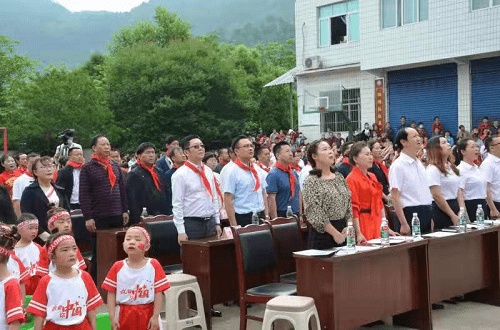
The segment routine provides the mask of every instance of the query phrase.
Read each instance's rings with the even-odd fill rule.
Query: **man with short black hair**
[[[262,146],[258,148],[256,152],[257,156],[257,164],[260,168],[268,173],[271,171],[271,155],[269,147],[265,146]]]
[[[411,223],[413,213],[417,213],[420,220],[421,232],[426,233],[431,232],[431,226],[432,216],[431,211],[432,197],[428,186],[425,168],[421,162],[417,157],[417,153],[422,149],[422,139],[417,131],[411,128],[400,129],[395,138],[395,146],[400,151],[400,155],[393,163],[390,168],[389,175],[389,182],[391,189],[391,195],[397,217],[400,221],[395,224],[395,229],[405,236],[411,234]]]
[[[288,206],[291,206],[293,213],[298,215],[300,211],[300,190],[299,179],[297,175],[290,166],[293,160],[293,154],[289,143],[282,141],[274,145],[273,152],[276,155],[277,161],[267,176],[266,180],[267,184],[267,191],[269,203],[269,214],[271,218],[282,217],[286,217]]]
[[[179,143],[178,138],[173,135],[170,135],[166,137],[165,142],[165,148],[166,154],[159,159],[156,163],[156,167],[160,169],[165,173],[171,168],[173,164],[169,156],[170,155],[170,151],[175,147],[179,147]]]
[[[18,217],[21,215],[20,201],[25,188],[32,184],[35,180],[32,171],[32,167],[35,162],[40,158],[40,154],[36,153],[31,153],[27,155],[27,169],[28,171],[20,176],[14,181],[12,198],[12,202],[15,212]]]
[[[81,168],[83,167],[84,163],[83,150],[78,147],[71,147],[68,152],[68,161],[65,167],[59,171],[57,179],[56,184],[64,188],[63,194],[65,195],[70,202],[70,206],[71,210],[80,209],[79,194],[79,188]]]
[[[337,169],[346,179],[352,170],[352,166],[349,161],[349,153],[351,148],[354,143],[353,141],[350,141],[343,144],[340,149],[341,153],[343,157],[342,162],[341,164],[337,166]]]
[[[205,154],[205,146],[199,137],[195,135],[190,135],[182,139],[182,147],[187,158],[185,165],[179,168],[172,176],[172,199],[174,222],[178,232],[178,240],[179,246],[184,241],[191,239],[199,239],[217,234],[219,238],[222,233],[220,222],[219,205],[217,196],[220,192],[215,183],[215,179],[212,170],[203,164],[202,161]]]
[[[162,181],[163,179],[166,189],[166,194],[167,202],[166,209],[167,215],[172,215],[172,176],[177,170],[179,168],[184,165],[185,161],[186,161],[186,157],[183,152],[182,148],[178,147],[174,147],[174,148],[170,150],[170,158],[174,164],[163,177]]]
[[[153,143],[145,142],[139,145],[136,150],[137,164],[138,166],[130,172],[126,184],[128,207],[130,214],[130,224],[133,225],[139,223],[143,208],[147,208],[147,214],[151,216],[163,214],[168,215],[167,208],[167,197],[164,182],[160,181],[161,174],[161,170],[155,167],[156,153],[156,148]]]
[[[490,216],[492,219],[496,219],[500,217],[500,136],[495,136],[493,137],[489,137],[485,139],[485,147],[489,154],[489,156],[485,159],[480,168],[487,182],[487,202],[490,209]]]
[[[219,150],[219,156],[218,160],[219,162],[216,167],[215,172],[220,174],[224,166],[228,164],[231,160],[230,155],[229,157],[229,152],[228,148],[223,148]]]
[[[21,176],[23,174],[28,173],[28,169],[27,164],[28,164],[27,155],[23,153],[16,153],[18,154],[14,155],[14,159],[18,167],[17,168],[15,171],[15,175],[17,176]]]
[[[404,116],[402,116],[400,120],[400,125],[398,127],[398,131],[409,126],[408,125],[406,122],[406,117]]]
[[[255,165],[251,161],[254,156],[254,145],[248,137],[241,135],[234,139],[232,143],[232,148],[237,155],[230,173],[226,179],[222,179],[224,194],[224,199],[229,220],[232,226],[238,225],[245,226],[251,223],[253,213],[257,212],[261,218],[265,216],[266,220],[269,216],[267,201],[267,195],[265,190],[267,186],[264,171],[259,174]]]
[[[86,222],[86,228],[92,235],[92,266],[91,270],[93,279],[96,280],[97,272],[97,253],[96,230],[101,229],[120,228],[127,224],[129,220],[126,190],[125,184],[120,166],[109,158],[111,149],[109,141],[105,135],[100,134],[93,137],[91,143],[91,147],[94,152],[91,160],[82,167],[80,175],[79,197],[81,210]]]

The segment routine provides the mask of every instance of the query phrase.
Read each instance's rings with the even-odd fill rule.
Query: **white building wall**
[[[381,0],[360,0],[360,44],[361,70],[368,70],[430,62],[496,52],[500,51],[500,6],[486,9],[471,11],[470,0],[429,0],[429,20],[387,29],[381,29]]]
[[[321,137],[321,129],[320,127],[321,121],[319,113],[303,114],[304,105],[307,108],[314,105],[313,103],[314,97],[317,97],[321,91],[328,91],[330,86],[339,84],[340,83],[344,89],[351,89],[360,88],[361,106],[361,126],[366,122],[371,124],[375,122],[375,76],[366,72],[361,72],[358,68],[346,70],[336,70],[324,72],[308,73],[304,73],[298,77],[297,85],[299,118],[299,130],[305,134],[310,142]]]
[[[295,13],[296,41],[297,67],[304,70],[303,63],[305,58],[312,56],[320,56],[323,63],[323,68],[346,65],[360,62],[360,41],[354,41],[342,44],[319,47],[319,33],[318,8],[322,6],[344,1],[346,0],[296,0]]]

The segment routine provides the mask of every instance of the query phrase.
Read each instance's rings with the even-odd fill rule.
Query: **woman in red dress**
[[[356,232],[357,242],[358,244],[368,240],[380,237],[380,229],[382,217],[385,217],[384,207],[382,201],[382,186],[377,180],[376,175],[367,171],[373,166],[373,157],[369,148],[365,142],[357,142],[352,146],[349,157],[350,162],[353,166],[352,171],[347,178],[348,185],[352,193],[351,197],[353,212],[353,221]],[[390,235],[396,235],[391,230]]]
[[[1,168],[5,169],[0,175],[0,185],[6,185],[10,198],[12,198],[13,186],[14,182],[19,175],[16,171],[16,164],[14,158],[8,155],[3,155],[0,159]]]

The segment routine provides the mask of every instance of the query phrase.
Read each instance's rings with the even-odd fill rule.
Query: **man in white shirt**
[[[19,177],[14,181],[13,190],[12,202],[15,212],[18,217],[21,215],[20,201],[25,188],[33,183],[35,179],[32,173],[32,167],[35,162],[40,158],[40,155],[36,153],[30,153],[27,157],[28,162],[27,167],[27,172]]]
[[[205,147],[199,137],[195,135],[189,135],[182,140],[181,144],[187,159],[185,165],[179,168],[172,176],[172,192],[173,220],[176,226],[178,233],[178,240],[179,244],[189,239],[198,239],[214,235],[221,236],[222,232],[220,224],[220,219],[218,197],[218,193],[222,198],[222,194],[215,184],[215,179],[212,170],[201,162],[205,154]]]
[[[231,158],[229,162],[223,167],[220,173],[221,187],[225,186],[224,185],[224,182],[227,181],[232,169],[235,165],[233,159]],[[235,155],[233,150],[231,148],[229,151],[230,156],[231,155]]]
[[[397,217],[400,221],[395,224],[395,229],[406,235],[411,234],[411,224],[413,213],[417,213],[419,218],[422,233],[427,233],[431,231],[432,216],[431,211],[432,197],[428,188],[425,169],[422,163],[417,158],[417,153],[421,150],[422,144],[422,139],[415,129],[409,127],[400,129],[396,136],[395,143],[397,149],[400,150],[400,156],[395,160],[390,168],[389,177],[389,182],[391,189],[391,195]]]
[[[226,209],[230,224],[233,226],[238,225],[244,226],[250,224],[253,213],[257,212],[260,218],[269,218],[266,188],[266,179],[262,172],[258,171],[256,166],[251,160],[254,156],[254,145],[248,137],[243,136],[239,136],[232,141],[232,148],[238,157],[234,160],[234,165],[227,179],[223,178],[223,187]]]
[[[486,139],[486,148],[489,154],[488,158],[482,163],[480,169],[485,177],[487,182],[487,196],[486,200],[490,210],[490,216],[492,219],[496,219],[500,217],[500,146],[500,137],[496,136],[495,137]]]

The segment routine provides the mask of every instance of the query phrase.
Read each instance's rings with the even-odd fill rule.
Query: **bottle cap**
[[[353,224],[353,222],[352,221],[348,221],[348,226],[352,226]]]
[[[478,206],[478,210],[480,207],[482,210],[482,205],[480,203]]]
[[[418,214],[417,213],[413,213],[413,216],[418,216]]]
[[[460,207],[460,211],[464,211],[466,209],[464,207]]]

